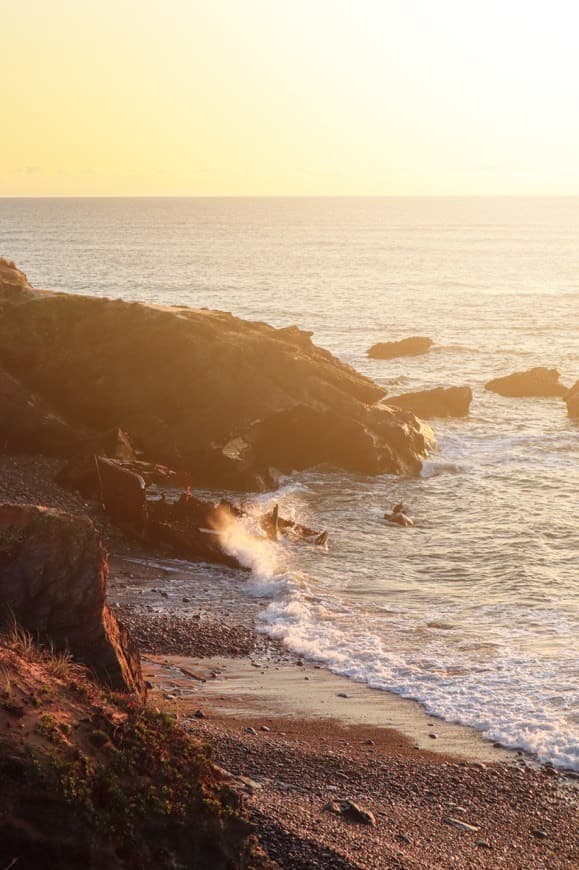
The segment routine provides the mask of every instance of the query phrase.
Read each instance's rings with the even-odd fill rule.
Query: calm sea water
[[[579,199],[395,199],[256,199],[0,200],[0,253],[15,259],[36,286],[149,301],[219,308],[281,326],[293,323],[315,330],[315,340],[393,392],[470,383],[475,393],[469,419],[434,423],[440,447],[418,479],[366,478],[312,472],[291,478],[277,495],[256,500],[260,505],[279,500],[282,510],[332,532],[329,553],[277,544],[247,555],[256,571],[247,593],[263,596],[262,628],[295,650],[355,679],[420,700],[431,714],[475,726],[490,739],[529,750],[559,765],[579,768],[579,462],[579,426],[568,419],[561,400],[508,400],[482,390],[489,378],[536,365],[556,366],[569,385],[579,377]],[[418,333],[431,336],[438,344],[427,356],[389,361],[369,361],[364,353],[371,343]],[[418,521],[415,529],[386,528],[381,518],[384,508],[401,498]]]

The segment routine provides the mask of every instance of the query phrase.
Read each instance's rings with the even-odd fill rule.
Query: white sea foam
[[[389,643],[377,635],[359,628],[365,622],[354,617],[339,625],[332,605],[310,601],[304,594],[304,588],[287,581],[283,593],[261,613],[261,623],[263,632],[281,641],[294,652],[323,664],[332,671],[368,685],[372,688],[386,690],[421,702],[428,713],[450,721],[475,727],[487,739],[499,742],[506,747],[522,749],[564,768],[579,770],[579,733],[573,727],[570,715],[579,702],[576,684],[564,685],[560,663],[541,663],[534,657],[501,650],[490,659],[455,660],[445,649],[445,642],[429,644],[429,651],[405,649],[399,640]],[[554,693],[563,699],[558,708],[550,702]]]

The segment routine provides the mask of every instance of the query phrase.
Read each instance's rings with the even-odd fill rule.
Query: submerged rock
[[[565,401],[567,406],[568,416],[575,419],[579,418],[579,379],[565,396]]]
[[[0,509],[0,619],[4,622],[13,619],[36,638],[58,650],[70,649],[74,656],[95,672],[100,679],[115,690],[146,695],[138,652],[124,627],[119,623],[106,604],[107,556],[90,518],[73,516],[60,511],[35,506],[3,504]]]
[[[144,458],[190,475],[191,484],[245,490],[269,488],[276,480],[275,468],[301,468],[322,462],[365,473],[418,471],[430,442],[420,430],[420,424],[406,411],[373,407],[384,395],[383,389],[310,341],[312,335],[293,326],[279,330],[265,324],[244,321],[224,312],[163,307],[35,290],[8,285],[0,288],[0,358],[5,368],[76,425],[99,431],[118,425],[129,434]],[[300,422],[307,420],[313,431],[299,432]],[[241,438],[239,451],[235,446],[236,437]],[[283,433],[284,422],[291,434]]]
[[[557,370],[544,367],[536,367],[529,370],[494,379],[485,384],[485,389],[506,397],[562,397],[569,391],[559,380],[560,376]]]
[[[472,391],[469,386],[444,388],[438,387],[434,389],[399,395],[385,400],[386,404],[405,409],[424,419],[429,419],[435,417],[460,417],[468,415],[472,397]]]
[[[376,343],[367,351],[367,355],[372,358],[379,359],[390,359],[402,356],[407,356],[420,355],[427,352],[434,343],[430,338],[419,336],[415,336],[396,341]]]

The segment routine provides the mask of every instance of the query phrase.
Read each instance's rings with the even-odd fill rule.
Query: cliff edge
[[[432,432],[409,411],[377,405],[385,390],[310,341],[312,335],[295,327],[276,329],[264,323],[245,321],[225,312],[161,306],[34,290],[19,271],[4,264],[0,278],[0,365],[75,426],[101,431],[120,425],[148,459],[188,472],[193,484],[253,490],[271,482],[269,461],[281,453],[264,445],[266,437],[277,437],[286,417],[293,435],[284,440],[283,471],[326,462],[363,474],[417,472],[433,440]]]

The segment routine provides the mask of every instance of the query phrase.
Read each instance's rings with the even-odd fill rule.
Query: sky
[[[579,4],[553,0],[263,0],[0,0],[0,196],[271,195],[579,195]]]

